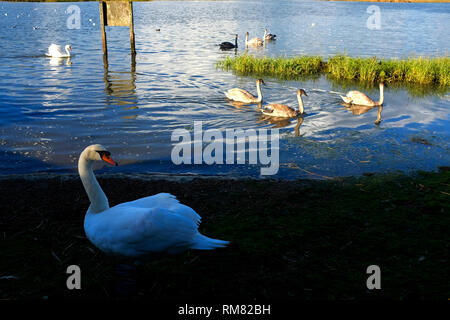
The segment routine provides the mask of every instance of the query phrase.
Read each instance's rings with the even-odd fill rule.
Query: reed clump
[[[402,60],[393,59],[387,60],[379,60],[375,57],[371,58],[355,58],[344,55],[337,55],[328,60],[326,66],[326,70],[329,75],[336,79],[347,79],[345,80],[356,79],[365,82],[373,83],[383,81],[390,83],[402,82],[410,84],[450,86],[450,57],[444,57],[431,58],[425,57],[412,57]]]
[[[389,83],[399,83],[425,85],[436,85],[446,87],[450,86],[450,57],[412,57],[400,60],[394,59],[380,60],[375,57],[371,58],[352,57],[340,54],[325,60],[318,56],[278,57],[257,57],[246,55],[235,57],[227,57],[217,63],[217,67],[227,70],[232,70],[239,74],[250,74],[270,76],[286,79],[298,78],[325,73],[333,79],[338,80],[356,80],[367,83],[375,83],[382,81]]]
[[[242,55],[237,57],[227,57],[219,61],[216,66],[225,70],[232,70],[237,73],[243,75],[252,74],[262,76],[273,76],[285,79],[300,78],[300,77],[317,75],[321,73],[324,65],[322,58],[318,56],[301,56],[289,58],[287,57],[277,57],[273,58],[269,57],[256,57],[248,55]]]

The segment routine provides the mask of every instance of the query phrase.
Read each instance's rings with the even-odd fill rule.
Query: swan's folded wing
[[[120,204],[118,206],[145,208],[162,208],[170,210],[178,213],[187,217],[193,221],[197,224],[199,224],[202,218],[191,208],[187,206],[180,203],[175,196],[169,193],[160,193],[155,195],[146,197],[132,201]]]
[[[287,106],[282,104],[269,104],[264,107],[271,111],[264,114],[269,114],[275,116],[280,116],[294,114],[295,112],[294,110]]]
[[[102,230],[96,230],[95,234],[98,242],[104,243],[107,247],[102,249],[107,252],[119,252],[127,256],[139,256],[146,253],[165,251],[171,253],[176,253],[187,249],[192,246],[194,236],[198,233],[197,224],[186,216],[170,210],[159,208],[129,208],[125,210],[119,206],[110,209],[108,222],[102,223]]]
[[[292,109],[288,106],[281,104],[271,104],[270,106],[274,111],[287,112],[291,111]]]
[[[61,53],[62,51],[61,47],[60,45],[52,44],[51,44],[48,49],[48,53],[52,55],[56,55]]]
[[[56,44],[52,43],[49,47],[50,50],[51,48],[54,49],[61,50],[61,46]]]
[[[347,97],[350,97],[352,101],[353,104],[361,105],[365,105],[372,104],[373,102],[367,95],[361,92],[357,91],[350,91],[347,95]]]
[[[255,99],[255,98],[252,94],[245,90],[237,88],[234,88],[229,90],[225,93],[227,97],[228,98],[232,100],[244,100]]]
[[[159,251],[164,250],[170,253],[175,253],[186,250],[192,246],[194,237],[198,232],[198,227],[196,223],[187,217],[177,212],[159,208],[153,208],[145,214],[142,221],[143,227],[141,231],[141,236],[138,235],[134,243],[142,253],[146,252]]]

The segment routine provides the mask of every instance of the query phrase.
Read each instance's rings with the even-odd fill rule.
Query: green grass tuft
[[[373,84],[382,81],[389,83],[422,85],[446,87],[450,86],[450,57],[438,57],[434,58],[424,57],[413,57],[403,60],[380,60],[375,57],[371,58],[351,57],[340,54],[325,60],[318,56],[276,57],[257,57],[246,55],[235,57],[227,57],[217,62],[216,67],[226,70],[232,70],[238,74],[244,75],[270,76],[285,79],[292,79],[317,75],[327,73],[333,80],[356,80],[365,83]]]
[[[235,58],[229,57],[217,62],[216,66],[225,70],[232,70],[241,75],[246,75],[251,74],[261,76],[273,76],[285,79],[290,79],[321,74],[324,62],[321,57],[305,56],[301,56],[292,58],[282,57],[271,58],[267,57],[260,58],[248,55],[243,55]]]

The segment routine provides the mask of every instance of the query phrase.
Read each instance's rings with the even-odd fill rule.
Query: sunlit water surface
[[[304,99],[306,115],[300,125],[297,120],[277,122],[262,118],[255,106],[237,107],[226,101],[223,91],[238,86],[255,93],[255,79],[216,69],[215,62],[236,52],[221,52],[216,45],[223,41],[232,41],[235,33],[240,35],[238,54],[242,54],[245,32],[261,37],[265,27],[278,36],[278,40],[260,49],[249,49],[249,54],[277,56],[306,54],[328,56],[344,52],[353,56],[402,57],[414,54],[432,56],[447,54],[450,41],[450,6],[446,4],[405,4],[377,3],[381,10],[381,30],[370,30],[366,27],[368,3],[285,1],[245,1],[157,2],[134,3],[134,12],[137,56],[134,63],[130,57],[128,28],[108,28],[109,66],[103,62],[98,3],[77,3],[81,10],[81,29],[68,29],[66,24],[68,3],[0,3],[0,174],[49,171],[68,172],[75,170],[80,151],[89,144],[100,143],[108,147],[121,166],[105,169],[109,172],[164,173],[191,173],[213,175],[260,176],[260,165],[174,165],[171,160],[171,134],[176,129],[186,129],[192,133],[195,121],[202,121],[203,129],[261,129],[280,128],[280,169],[275,177],[286,178],[310,177],[315,178],[354,175],[370,172],[435,170],[439,165],[449,165],[450,147],[449,92],[428,92],[424,96],[404,89],[386,88],[381,125],[374,125],[379,110],[375,108],[364,113],[342,107],[338,93],[353,89],[365,90],[371,97],[378,99],[378,89],[332,83],[324,77],[302,81],[283,81],[267,78],[263,87],[264,101],[284,103],[296,107],[296,88],[304,88],[308,94]],[[70,43],[74,49],[71,61],[45,58],[47,47],[53,42],[63,45]]]

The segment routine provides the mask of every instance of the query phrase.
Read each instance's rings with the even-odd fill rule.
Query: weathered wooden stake
[[[100,9],[100,13],[101,29],[102,36],[103,52],[104,56],[107,56],[107,42],[105,29],[106,21],[106,3],[102,1],[99,2]]]
[[[133,13],[133,6],[132,1],[129,2],[130,10],[130,27],[129,25],[130,33],[130,37],[131,51],[132,55],[134,55],[136,54],[135,43],[134,24]]]
[[[136,55],[135,42],[134,26],[133,15],[133,6],[132,1],[100,1],[100,10],[101,28],[103,45],[103,49],[104,55],[107,55],[107,39],[105,30],[105,26],[128,26],[130,30],[130,39],[131,51],[132,55]]]

